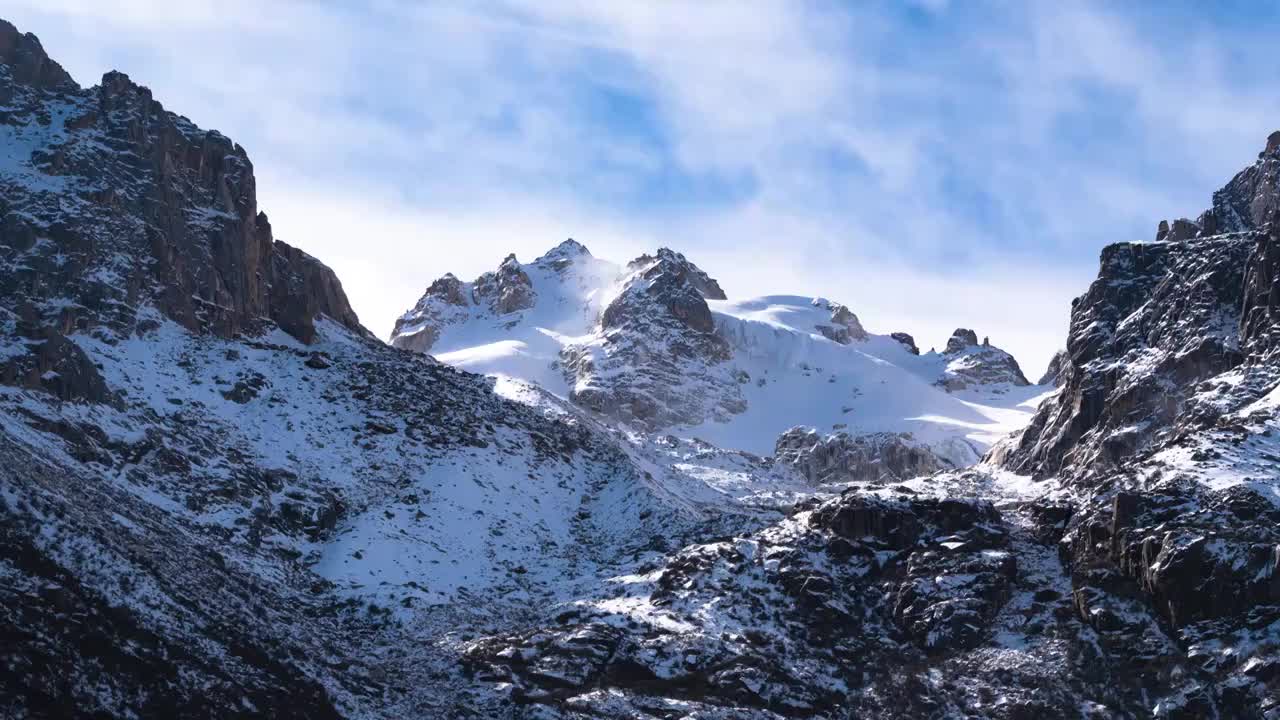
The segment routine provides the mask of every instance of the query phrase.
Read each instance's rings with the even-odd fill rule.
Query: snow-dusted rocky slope
[[[1214,196],[1214,207],[1195,222],[1162,223],[1156,244],[1117,244],[1103,250],[1099,278],[1074,304],[1066,352],[1055,364],[1060,392],[1046,400],[1024,431],[995,445],[984,464],[970,471],[939,473],[894,484],[852,482],[838,498],[815,499],[770,528],[686,547],[659,569],[618,578],[621,598],[609,604],[594,603],[548,624],[472,643],[465,658],[477,674],[512,688],[514,698],[547,706],[546,717],[593,716],[1055,718],[1273,718],[1280,710],[1280,434],[1279,329],[1280,237],[1271,217],[1279,204],[1280,133],[1275,133],[1256,163]]]
[[[391,341],[394,346],[430,353],[440,361],[476,372],[526,381],[644,432],[668,432],[762,455],[773,454],[783,433],[799,424],[825,434],[897,436],[902,445],[927,449],[949,468],[972,465],[995,441],[1024,424],[1048,388],[1030,385],[1011,356],[966,330],[957,330],[943,352],[918,353],[911,336],[869,334],[848,307],[820,298],[781,295],[730,301],[716,281],[680,254],[665,248],[621,266],[593,257],[585,247],[570,239],[527,265],[510,255],[497,270],[465,283],[449,275],[433,282],[415,307],[399,319]]]
[[[1280,133],[1199,219],[1161,228],[1160,242],[1106,248],[1098,279],[1076,303],[1053,394],[1019,435],[992,443],[1033,392],[1006,354],[959,330],[944,352],[916,356],[909,336],[869,334],[846,307],[799,297],[731,301],[712,278],[669,249],[616,268],[567,243],[529,265],[512,260],[471,284],[442,278],[397,329],[397,349],[372,339],[349,308],[337,277],[317,260],[276,240],[257,206],[251,163],[238,145],[171,113],[118,72],[83,90],[45,55],[37,40],[0,21],[0,717],[699,718],[1273,718],[1280,709],[1280,520],[1275,482],[1278,395],[1276,183]],[[970,470],[949,470],[943,456],[949,441],[989,454]]]
[[[752,456],[671,438],[637,445],[547,393],[484,378],[381,344],[360,326],[333,274],[318,261],[272,238],[268,221],[256,208],[252,169],[242,148],[165,110],[123,74],[108,73],[100,86],[81,90],[43,51],[35,38],[0,23],[0,145],[7,158],[0,171],[0,523],[1,716],[157,715],[390,716],[412,709],[431,718],[467,708],[455,637],[580,594],[635,561],[700,538],[773,522],[811,489],[799,474]]]

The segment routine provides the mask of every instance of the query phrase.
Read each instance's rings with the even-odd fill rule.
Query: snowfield
[[[908,433],[955,467],[972,465],[998,440],[1024,426],[1041,400],[1053,392],[1053,387],[1004,383],[971,386],[950,393],[938,384],[950,364],[963,363],[966,357],[930,351],[917,356],[891,336],[872,334],[844,345],[825,336],[818,327],[831,324],[833,303],[825,299],[794,295],[775,295],[755,298],[707,301],[718,335],[732,348],[732,358],[716,372],[739,381],[746,410],[729,416],[669,428],[678,437],[703,440],[719,447],[769,456],[780,433],[800,424],[824,433],[842,430],[854,434],[885,432]],[[570,240],[529,264],[518,264],[532,284],[532,306],[501,314],[481,302],[441,307],[428,295],[402,319],[395,338],[412,336],[432,324],[439,332],[429,351],[439,361],[473,372],[531,383],[567,400],[574,388],[562,363],[566,348],[585,347],[597,355],[605,334],[600,316],[629,280],[628,269],[594,257]],[[476,283],[462,283],[462,296],[468,297]],[[424,307],[436,315],[424,319]]]

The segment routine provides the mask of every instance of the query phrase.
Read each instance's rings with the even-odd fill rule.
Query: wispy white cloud
[[[940,344],[954,326],[971,325],[1017,353],[1034,375],[1063,338],[1069,298],[1085,288],[1103,242],[1147,238],[1160,217],[1195,214],[1230,173],[1251,159],[1280,107],[1265,37],[1243,24],[1138,6],[921,2],[902,6],[796,2],[471,2],[338,4],[317,2],[12,0],[6,17],[40,38],[82,83],[115,66],[151,87],[165,105],[246,145],[258,168],[260,201],[280,235],[336,267],[362,319],[383,336],[428,281],[446,271],[474,275],[512,251],[528,259],[570,234],[602,255],[622,259],[661,243],[679,247],[720,277],[731,293],[798,292],[827,295],[851,304],[871,328],[912,331],[923,346]]]

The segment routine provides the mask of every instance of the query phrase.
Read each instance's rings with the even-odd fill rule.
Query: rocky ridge
[[[1123,243],[1103,249],[1098,279],[1074,303],[1058,394],[1044,403],[1026,430],[991,452],[991,458],[1016,471],[1058,476],[1080,495],[1073,507],[1046,508],[1063,526],[1060,552],[1071,571],[1078,607],[1109,643],[1148,646],[1156,625],[1173,649],[1164,654],[1199,668],[1202,678],[1167,707],[1167,714],[1264,717],[1280,708],[1280,686],[1266,669],[1280,663],[1280,598],[1275,589],[1275,446],[1277,369],[1273,352],[1276,232],[1272,210],[1277,202],[1274,174],[1280,155],[1279,134],[1273,134],[1256,162],[1214,195],[1213,205],[1193,226],[1177,223],[1154,244]]]

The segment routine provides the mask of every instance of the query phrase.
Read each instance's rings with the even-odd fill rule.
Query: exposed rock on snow
[[[1003,386],[1024,387],[1030,385],[1012,355],[994,346],[985,338],[980,346],[974,330],[959,328],[949,338],[943,356],[946,360],[946,365],[937,383],[949,391],[959,391],[975,385],[997,388]]]
[[[875,433],[851,436],[846,432],[838,432],[823,436],[811,428],[795,427],[779,436],[775,451],[777,461],[795,466],[813,485],[856,481],[890,483],[930,474],[955,467],[951,463],[940,458],[928,447],[915,441],[909,433]]]
[[[587,341],[567,345],[562,354],[566,378],[573,386],[569,397],[576,403],[649,431],[680,425],[697,425],[709,420],[724,420],[746,408],[739,389],[743,379],[719,367],[732,357],[729,345],[717,333],[704,291],[719,299],[724,296],[717,283],[682,255],[663,248],[653,257],[644,255],[628,264],[628,273],[615,297],[605,308],[600,320],[601,331]]]
[[[860,323],[856,315],[845,306],[837,303],[831,303],[824,299],[814,299],[814,306],[831,312],[831,324],[819,324],[815,327],[821,334],[834,342],[844,345],[848,345],[854,341],[867,339],[868,335]]]
[[[889,336],[900,343],[913,355],[919,355],[920,352],[913,338],[910,334],[903,332],[893,332]]]

